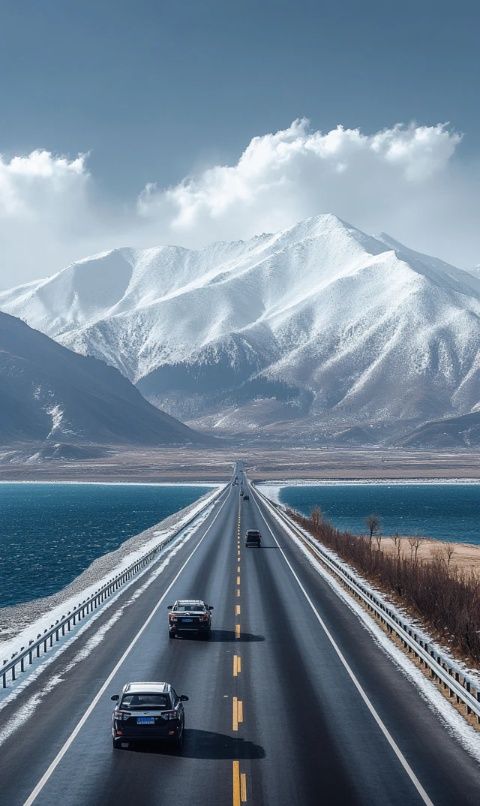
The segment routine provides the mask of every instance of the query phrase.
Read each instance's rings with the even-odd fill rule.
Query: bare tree
[[[410,536],[408,540],[410,548],[410,557],[411,561],[417,564],[418,558],[418,552],[421,542],[421,538],[418,536]]]
[[[378,533],[380,529],[380,519],[378,515],[374,514],[370,514],[365,520],[369,534],[370,544],[374,535]]]
[[[311,515],[311,519],[314,529],[318,529],[318,528],[323,520],[323,514],[321,509],[319,506],[315,506],[312,510]]]
[[[480,574],[462,568],[452,561],[452,548],[446,544],[433,546],[432,558],[418,559],[422,538],[418,536],[409,537],[410,554],[404,551],[404,539],[394,535],[396,554],[383,551],[372,552],[371,543],[349,532],[341,532],[323,518],[315,532],[315,539],[332,550],[368,578],[394,592],[413,615],[421,617],[433,632],[447,637],[448,644],[476,664],[480,663]],[[314,534],[313,521],[298,513],[292,513],[295,520]]]

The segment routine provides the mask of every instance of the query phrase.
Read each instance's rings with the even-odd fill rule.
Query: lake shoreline
[[[215,489],[209,491],[195,501],[148,528],[124,541],[116,550],[108,552],[98,557],[68,584],[49,596],[41,597],[25,602],[0,608],[0,660],[8,656],[11,642],[23,631],[37,625],[43,619],[48,622],[76,604],[76,600],[85,597],[86,592],[101,585],[102,581],[118,572],[119,568],[129,563],[137,554],[146,553],[153,543],[160,541],[203,506],[206,500],[215,496],[219,485],[214,485]]]
[[[386,538],[399,534],[406,538],[419,536],[424,540],[456,545],[480,546],[480,484],[477,480],[423,479],[391,480],[384,479],[333,481],[297,479],[259,483],[257,488],[275,503],[298,511],[307,517],[315,506],[319,506],[325,519],[340,531],[363,536],[368,530],[365,520],[373,513],[379,518],[381,534]]]

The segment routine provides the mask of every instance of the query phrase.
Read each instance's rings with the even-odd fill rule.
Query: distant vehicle
[[[114,749],[119,748],[122,742],[151,741],[165,741],[173,743],[178,747],[182,746],[184,732],[185,720],[183,703],[189,699],[186,695],[177,695],[171,684],[162,682],[132,682],[125,685],[120,696],[116,694],[110,699],[117,702],[112,717],[112,739]]]
[[[249,501],[250,500],[249,497],[248,493],[245,493],[243,496],[243,500],[245,501]]]
[[[247,530],[245,537],[245,546],[248,547],[253,546],[260,547],[261,543],[261,533],[257,530]]]
[[[169,637],[173,638],[178,635],[186,633],[192,633],[209,638],[211,633],[211,625],[212,621],[211,612],[214,607],[206,605],[202,600],[177,600],[174,604],[169,606],[168,623]]]

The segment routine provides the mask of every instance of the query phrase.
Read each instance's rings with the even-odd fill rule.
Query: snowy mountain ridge
[[[372,237],[328,213],[308,219],[280,233],[260,235],[247,241],[215,243],[197,251],[171,246],[138,250],[123,248],[81,260],[48,279],[0,293],[0,307],[76,351],[99,357],[121,370],[152,402],[200,427],[249,432],[257,428],[315,430],[400,421],[416,423],[437,417],[468,413],[480,402],[480,278],[399,244],[387,235]]]

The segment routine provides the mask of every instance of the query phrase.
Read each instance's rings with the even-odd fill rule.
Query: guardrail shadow
[[[183,747],[178,749],[165,743],[157,742],[147,742],[131,743],[121,749],[145,754],[158,755],[176,755],[188,758],[228,760],[257,759],[265,758],[266,754],[264,748],[251,741],[214,732],[195,729],[185,729]]]

